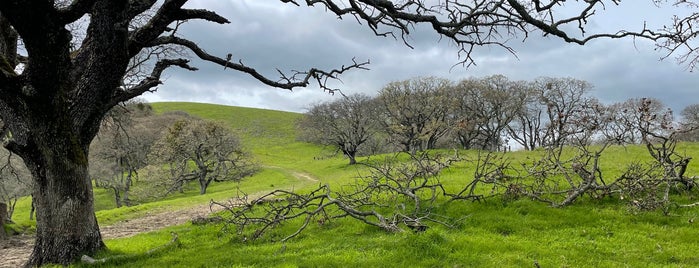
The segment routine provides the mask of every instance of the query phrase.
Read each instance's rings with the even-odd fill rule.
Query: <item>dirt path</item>
[[[100,228],[103,239],[109,239],[129,237],[142,233],[154,231],[171,226],[183,224],[194,218],[206,216],[212,212],[208,203],[204,205],[199,205],[185,209],[174,211],[168,211],[157,213],[148,214],[143,217],[123,221],[107,226],[101,226]],[[13,237],[8,243],[0,242],[0,268],[21,267],[23,263],[27,260],[31,252],[34,241],[34,236],[21,236]],[[212,208],[216,211],[216,206]]]
[[[184,224],[194,218],[204,217],[221,209],[220,205],[211,207],[209,204],[203,204],[184,209],[148,214],[142,217],[123,221],[107,226],[101,226],[100,228],[103,239],[109,239],[129,237],[142,233],[154,231],[167,227]],[[34,236],[26,236],[22,236],[14,237],[8,241],[0,242],[0,268],[10,268],[21,267],[23,263],[27,260],[32,250],[34,240]],[[290,172],[296,179],[317,182],[310,174],[295,171]]]

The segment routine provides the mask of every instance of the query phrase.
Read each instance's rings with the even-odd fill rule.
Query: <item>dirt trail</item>
[[[123,221],[107,226],[101,226],[100,229],[103,239],[110,239],[128,237],[147,232],[154,231],[171,226],[183,224],[194,218],[206,216],[212,212],[208,203],[180,210],[148,214],[143,217]],[[0,268],[21,267],[23,263],[27,260],[32,250],[34,240],[34,236],[21,236],[13,237],[8,243],[0,242]],[[217,210],[215,205],[212,209]]]
[[[109,239],[129,237],[142,233],[159,230],[168,227],[183,224],[194,218],[204,217],[223,208],[219,206],[211,206],[208,204],[204,204],[174,211],[169,211],[147,214],[142,217],[123,221],[107,226],[99,226],[103,239]],[[0,242],[0,268],[10,268],[21,267],[28,258],[32,250],[35,237],[22,235],[14,237],[8,241]],[[296,179],[317,182],[310,174],[294,171],[290,172]]]

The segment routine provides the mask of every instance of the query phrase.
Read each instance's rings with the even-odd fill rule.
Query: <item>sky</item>
[[[365,25],[360,24],[352,17],[345,17],[341,20],[319,7],[298,7],[275,0],[230,0],[226,1],[192,1],[187,8],[208,8],[229,19],[232,23],[223,25],[200,21],[190,21],[179,29],[179,35],[194,41],[207,52],[223,58],[230,52],[235,62],[239,61],[276,80],[279,76],[277,71],[307,70],[313,67],[329,69],[351,64],[353,57],[358,61],[370,60],[369,70],[354,70],[343,75],[330,85],[340,88],[344,94],[364,93],[373,97],[387,83],[423,76],[443,77],[455,81],[472,77],[480,77],[501,74],[512,80],[532,80],[538,77],[570,77],[587,81],[595,86],[591,94],[605,103],[624,101],[629,98],[650,97],[659,99],[677,112],[688,105],[699,103],[699,73],[691,71],[671,58],[660,61],[664,54],[654,49],[654,43],[643,40],[596,40],[582,47],[534,33],[524,41],[515,37],[506,43],[517,51],[514,55],[498,47],[478,47],[472,55],[475,64],[467,67],[457,64],[464,58],[459,58],[457,46],[445,39],[441,39],[430,27],[418,26],[406,40],[415,48],[407,47],[402,40],[389,37],[378,37]],[[172,68],[163,75],[164,83],[155,93],[147,93],[141,97],[150,102],[171,101],[200,102],[298,112],[304,112],[314,104],[339,98],[339,94],[330,95],[314,84],[291,91],[266,86],[245,74],[194,59],[191,64],[201,70],[194,72]],[[652,30],[670,22],[672,14],[685,11],[678,9],[657,9],[648,1],[646,6],[640,1],[625,1],[619,6],[609,6],[588,23],[588,33],[614,31],[621,29],[640,30],[645,22]]]

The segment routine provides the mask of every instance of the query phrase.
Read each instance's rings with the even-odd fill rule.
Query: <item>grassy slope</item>
[[[464,218],[456,229],[434,227],[423,233],[388,234],[349,220],[341,220],[321,225],[315,224],[299,237],[284,244],[275,243],[264,240],[243,242],[231,233],[222,232],[221,226],[195,226],[188,224],[130,238],[106,241],[110,249],[104,256],[128,255],[103,266],[155,267],[417,267],[533,267],[536,260],[542,267],[679,267],[699,266],[699,245],[696,241],[697,227],[692,222],[699,213],[697,209],[679,210],[669,217],[656,212],[634,214],[614,200],[584,200],[564,209],[552,209],[543,204],[524,200],[506,203],[493,199],[479,203],[455,202],[437,208],[437,213]],[[236,130],[262,163],[271,167],[248,181],[250,189],[269,189],[271,177],[293,183],[290,173],[296,171],[309,173],[325,182],[338,185],[351,181],[359,170],[347,166],[341,157],[323,158],[328,153],[321,148],[293,140],[293,121],[300,115],[274,111],[188,103],[157,103],[156,111],[183,110],[198,116],[227,122]],[[617,172],[627,163],[644,159],[645,153],[641,147],[613,148],[604,170]],[[472,171],[466,164],[463,168],[452,168],[444,174],[443,181],[456,187],[465,182]],[[209,199],[191,195],[174,198],[142,209],[163,209],[181,202],[204,202]],[[171,230],[179,234],[183,245],[146,254],[147,250],[169,242]],[[269,237],[282,237],[291,233],[299,223],[293,222],[274,231]],[[107,217],[120,217],[117,209],[97,213],[103,223]],[[221,190],[212,194],[222,197],[232,193],[226,185],[213,185]],[[530,152],[511,154],[512,159],[528,159]],[[696,144],[685,145],[687,152],[699,152]],[[689,173],[698,174],[696,160]]]

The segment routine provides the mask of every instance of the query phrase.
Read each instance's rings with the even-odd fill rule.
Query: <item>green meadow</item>
[[[434,213],[459,220],[451,227],[433,224],[424,232],[389,233],[349,218],[313,223],[300,235],[284,243],[274,242],[292,233],[303,223],[299,220],[286,222],[257,240],[242,239],[234,230],[219,223],[196,225],[189,223],[127,238],[105,240],[108,249],[94,258],[110,258],[106,263],[92,265],[80,264],[75,266],[122,267],[699,267],[699,208],[674,208],[666,216],[660,211],[634,211],[617,198],[592,199],[586,196],[567,207],[557,208],[525,198],[510,200],[494,197],[475,202],[464,200],[449,201],[447,197],[441,197],[435,202]],[[255,196],[276,189],[285,189],[300,192],[308,191],[322,183],[338,189],[369,171],[363,165],[349,166],[346,159],[332,149],[297,141],[294,123],[301,114],[267,110],[192,103],[153,103],[157,113],[181,110],[202,118],[224,122],[240,137],[262,167],[261,172],[240,182],[213,183],[206,195],[200,196],[196,190],[171,196],[164,200],[130,207],[115,208],[108,191],[95,189],[97,217],[102,226],[160,211],[176,210],[231,198],[242,192]],[[629,163],[650,160],[644,148],[639,146],[611,147],[603,153],[601,168],[607,177],[618,176]],[[470,162],[461,162],[442,171],[439,178],[448,191],[458,191],[473,179],[474,165]],[[32,223],[28,220],[29,200],[21,200],[17,206],[15,224],[31,229]],[[535,158],[540,152],[518,152],[505,155],[514,162]],[[680,144],[679,152],[692,156],[699,155],[699,144]],[[693,161],[687,173],[691,176],[699,174],[699,161]],[[358,157],[359,162],[374,160],[386,156]],[[475,157],[477,151],[458,152],[466,158]],[[173,233],[178,235],[178,244],[168,245]],[[688,195],[681,198],[697,203],[696,196]],[[308,175],[305,179],[298,174]]]

